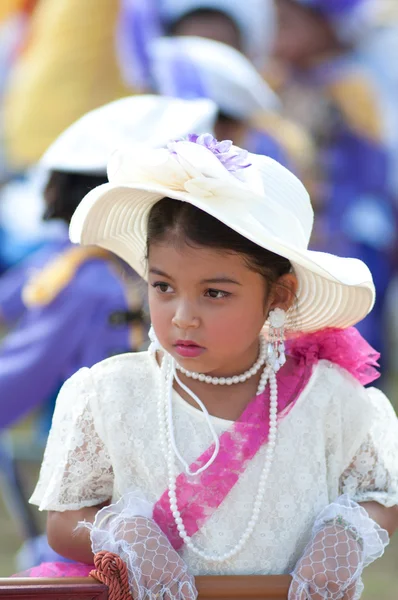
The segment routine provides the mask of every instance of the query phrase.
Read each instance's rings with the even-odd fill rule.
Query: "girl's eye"
[[[168,284],[164,282],[158,282],[154,284],[153,283],[153,287],[159,291],[160,293],[165,294],[173,292],[173,288]]]
[[[205,295],[213,299],[221,299],[230,296],[230,293],[228,292],[223,291],[214,289],[211,289],[207,290]]]

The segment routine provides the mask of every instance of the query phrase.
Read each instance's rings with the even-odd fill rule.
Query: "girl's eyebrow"
[[[150,274],[158,275],[164,277],[168,279],[173,280],[173,277],[169,275],[161,270],[156,268],[151,268],[149,271]]]
[[[217,277],[201,280],[199,284],[213,284],[226,283],[233,284],[241,286],[242,284],[236,280],[226,276],[217,276]],[[161,276],[166,278],[170,280],[175,280],[172,276],[157,268],[151,268],[149,271],[150,274]]]
[[[226,276],[220,276],[214,278],[202,280],[200,283],[203,284],[211,284],[226,283],[235,284],[241,286],[242,284],[236,280]]]

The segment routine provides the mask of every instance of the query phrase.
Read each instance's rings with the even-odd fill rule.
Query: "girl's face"
[[[164,243],[151,244],[148,260],[149,282],[149,301],[152,323],[161,346],[174,357],[179,364],[189,370],[218,376],[238,374],[249,368],[256,359],[258,351],[258,337],[268,313],[271,297],[264,278],[259,274],[249,269],[244,259],[239,255],[208,248],[193,248],[184,243],[175,245]]]

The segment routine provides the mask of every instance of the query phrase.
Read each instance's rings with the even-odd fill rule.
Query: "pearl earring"
[[[284,333],[284,329],[286,321],[286,312],[280,308],[275,308],[274,310],[270,311],[268,319],[269,320],[268,359],[269,364],[275,373],[286,363],[285,347],[284,340],[285,338]]]
[[[149,338],[151,343],[150,344],[148,350],[150,354],[154,354],[158,351],[162,349],[158,339],[154,330],[153,326],[151,325],[148,335]]]

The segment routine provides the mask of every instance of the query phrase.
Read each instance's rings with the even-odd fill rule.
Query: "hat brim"
[[[239,220],[230,216],[220,204],[205,197],[196,197],[189,193],[173,191],[160,185],[117,185],[108,183],[94,189],[82,200],[71,221],[70,236],[72,242],[84,245],[97,245],[113,252],[127,262],[142,277],[146,280],[146,244],[148,216],[152,206],[165,197],[187,202],[208,213],[256,244],[290,260],[299,283],[297,295],[297,311],[292,311],[288,327],[305,332],[310,332],[329,327],[346,328],[359,322],[369,313],[374,304],[375,292],[370,271],[362,261],[309,250],[301,250],[287,244],[272,236],[248,214],[243,214]]]
[[[56,170],[95,175],[106,173],[108,162],[115,149],[136,144],[146,144],[151,147],[162,147],[170,140],[185,136],[192,131],[203,133],[213,129],[218,107],[209,99],[186,100],[178,98],[149,94],[143,94],[121,98],[88,112],[66,129],[51,145],[40,160],[41,167],[47,170]]]

